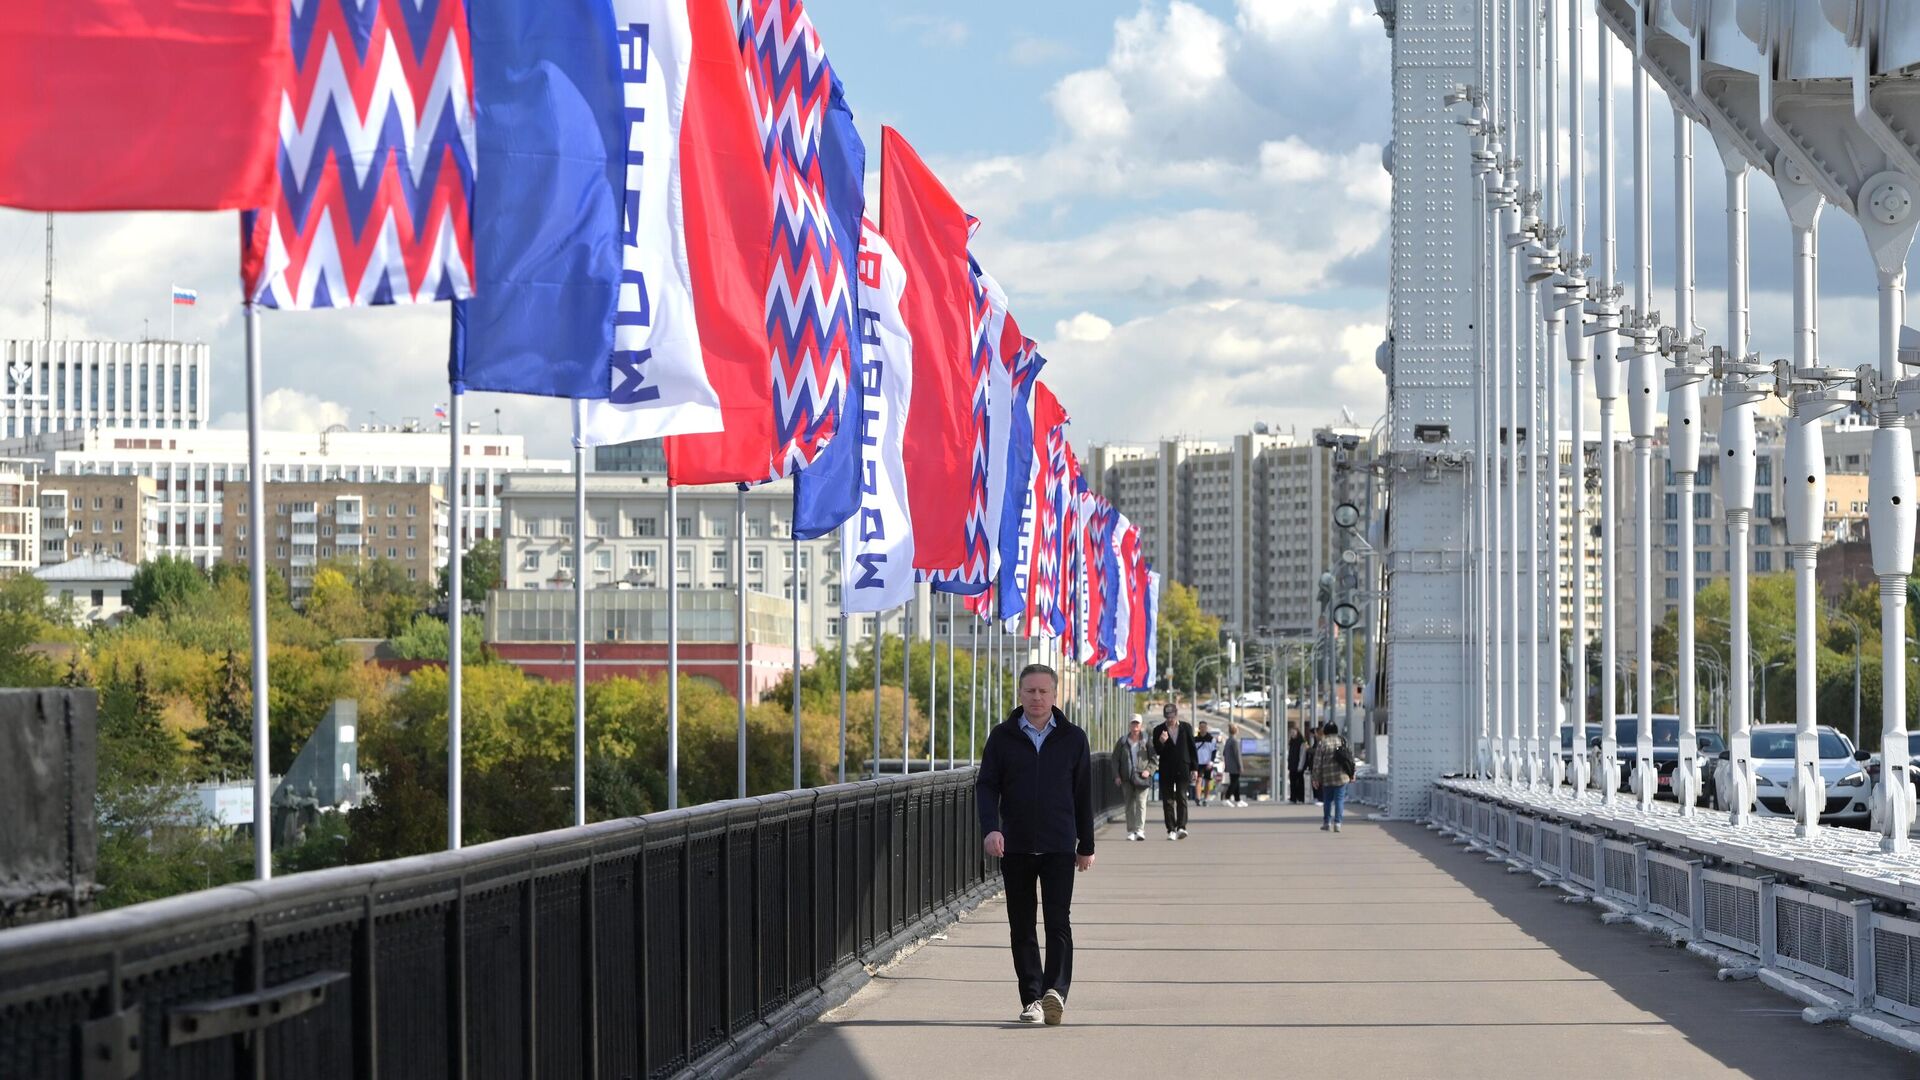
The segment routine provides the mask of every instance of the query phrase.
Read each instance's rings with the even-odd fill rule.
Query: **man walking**
[[[1195,766],[1198,778],[1194,793],[1198,806],[1210,805],[1216,770],[1216,755],[1219,748],[1217,737],[1209,728],[1208,721],[1201,719],[1194,737],[1195,752]]]
[[[1224,805],[1245,808],[1246,804],[1241,788],[1242,756],[1238,726],[1229,722],[1222,744],[1220,754],[1221,766],[1228,778]]]
[[[1198,781],[1197,762],[1193,731],[1190,725],[1178,719],[1178,707],[1170,701],[1163,708],[1163,723],[1154,728],[1152,744],[1160,766],[1160,792],[1169,841],[1187,837],[1188,808],[1186,794],[1190,786]]]
[[[1114,783],[1120,787],[1124,806],[1128,841],[1144,841],[1144,822],[1145,804],[1155,763],[1152,750],[1146,739],[1142,719],[1136,716],[1131,719],[1127,733],[1116,743],[1112,755],[1115,772]]]
[[[1302,734],[1297,721],[1289,721],[1287,728],[1287,765],[1290,802],[1303,804],[1306,800],[1306,739]]]
[[[1351,750],[1340,735],[1336,724],[1329,722],[1322,728],[1322,737],[1312,754],[1312,769],[1314,780],[1320,791],[1323,813],[1322,831],[1340,832],[1343,818],[1346,789],[1358,769]]]
[[[977,803],[985,853],[1001,861],[1015,972],[1022,1006],[1018,1022],[1060,1024],[1072,977],[1071,902],[1074,870],[1085,871],[1094,865],[1091,759],[1087,735],[1054,706],[1059,681],[1054,669],[1034,663],[1022,670],[1018,683],[1020,708],[992,730],[983,750],[977,777]],[[1044,966],[1035,931],[1036,907],[1043,908],[1046,939]]]

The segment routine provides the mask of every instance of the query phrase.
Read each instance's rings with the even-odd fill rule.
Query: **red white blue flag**
[[[690,5],[683,0],[614,0],[615,22],[624,29],[629,139],[622,282],[608,397],[589,406],[586,439],[592,445],[665,435],[671,482],[764,482],[806,469],[828,452],[850,395],[854,358],[855,267],[864,203],[864,153],[838,80],[801,0],[745,0]],[[808,534],[819,534],[850,515],[857,504],[857,446],[838,454],[837,483],[815,483],[807,493]]]
[[[265,307],[305,309],[462,299],[474,291],[471,219],[475,156],[471,58],[466,0],[293,0],[291,31],[294,74],[279,103],[278,191],[266,208],[243,215],[243,288],[247,297]]]
[[[267,204],[274,188],[275,122],[288,69],[287,0],[8,0],[0,5],[0,206],[50,211],[247,209]]]
[[[913,347],[912,421],[905,433],[904,457],[915,540],[915,568],[933,574],[968,569],[980,552],[974,543],[984,517],[984,475],[977,467],[981,453],[979,381],[975,376],[978,304],[966,249],[972,221],[906,141],[891,128],[883,128],[880,230],[902,262],[906,280],[900,307]]]
[[[1053,393],[1044,383],[1038,383],[1035,392],[1035,449],[1030,481],[1032,511],[1030,516],[1029,565],[1022,611],[1024,636],[1059,636],[1065,629],[1061,608],[1063,529],[1066,525],[1068,475],[1067,458],[1070,453],[1065,431],[1069,419]]]
[[[869,225],[862,237],[857,276],[861,349],[859,375],[864,406],[853,439],[861,452],[859,507],[842,531],[842,607],[846,612],[879,612],[903,605],[913,596],[915,536],[907,495],[907,475],[902,455],[914,382],[913,345],[899,307],[906,283],[905,269],[879,232]]]

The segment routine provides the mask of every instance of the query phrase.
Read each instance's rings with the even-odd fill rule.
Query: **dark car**
[[[1672,796],[1672,777],[1679,760],[1679,718],[1670,714],[1657,714],[1652,717],[1653,762],[1658,776],[1656,795]],[[1637,740],[1639,721],[1637,716],[1616,717],[1616,730],[1620,767],[1618,790],[1630,793],[1634,751]],[[1710,762],[1726,749],[1723,738],[1716,730],[1696,730],[1694,734],[1699,759]],[[1713,770],[1703,767],[1701,799],[1711,806],[1714,784]],[[1596,749],[1599,744],[1597,729],[1589,737],[1589,749]]]

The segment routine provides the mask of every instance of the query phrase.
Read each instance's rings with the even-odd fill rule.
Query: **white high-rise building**
[[[1087,483],[1142,529],[1144,551],[1160,573],[1196,589],[1201,609],[1221,619],[1225,630],[1235,637],[1300,636],[1312,633],[1320,615],[1317,598],[1320,575],[1335,568],[1346,548],[1362,549],[1359,539],[1333,526],[1333,508],[1344,501],[1364,507],[1373,453],[1364,430],[1328,428],[1306,439],[1262,429],[1221,441],[1169,439],[1151,446],[1101,445],[1090,449]]]
[[[241,430],[189,429],[99,429],[61,431],[4,441],[0,454],[37,461],[42,476],[132,476],[153,478],[158,500],[158,538],[150,554],[182,556],[204,566],[220,559],[224,542],[223,497],[226,486],[247,481],[247,434]],[[261,446],[267,482],[421,483],[447,487],[449,447],[446,432],[395,429],[313,432],[263,431]],[[526,456],[524,436],[470,433],[464,437],[462,545],[499,535],[502,523],[501,490],[508,472],[568,472],[572,464],[564,459],[533,459]]]
[[[210,409],[210,348],[207,344],[170,341],[113,341],[16,339],[0,341],[0,402],[6,411],[0,434],[9,439],[66,430],[145,428],[191,431],[206,428]]]

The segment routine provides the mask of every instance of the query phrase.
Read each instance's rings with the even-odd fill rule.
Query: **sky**
[[[897,127],[982,223],[972,252],[1009,293],[1012,312],[1049,361],[1044,376],[1070,411],[1076,444],[1233,435],[1260,421],[1303,434],[1348,409],[1364,424],[1385,410],[1385,384],[1373,356],[1385,333],[1389,180],[1380,160],[1390,129],[1388,38],[1362,0],[975,0],[808,0],[869,149],[869,192],[877,187],[880,126]],[[241,425],[244,385],[236,214],[64,215],[56,219],[55,336],[131,338],[166,334],[172,285],[198,289],[199,305],[176,310],[178,337],[212,343],[215,424]],[[446,395],[447,305],[261,314],[268,425],[303,429],[428,417]],[[0,338],[41,334],[44,218],[0,209]],[[468,419],[527,435],[533,454],[566,455],[568,408],[555,400],[481,394],[468,397]]]

